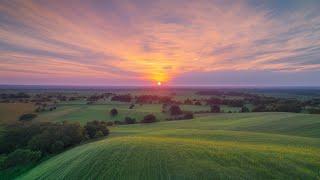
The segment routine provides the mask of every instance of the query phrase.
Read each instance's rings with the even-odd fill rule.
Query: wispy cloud
[[[0,80],[30,76],[35,78],[46,73],[49,81],[58,77],[85,79],[90,78],[98,83],[107,83],[116,80],[120,82],[143,82],[147,80],[167,81],[174,77],[193,72],[236,71],[250,71],[254,70],[284,72],[318,71],[320,64],[320,4],[317,0],[310,3],[301,3],[289,10],[279,9],[279,4],[271,4],[263,1],[259,4],[248,1],[232,1],[210,0],[190,1],[186,0],[166,1],[145,1],[141,0],[131,1],[49,1],[45,3],[40,1],[17,1],[13,0],[0,2]]]

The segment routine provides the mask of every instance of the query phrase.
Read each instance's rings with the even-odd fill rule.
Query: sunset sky
[[[222,0],[170,0],[166,1],[136,0],[59,1],[0,0],[0,84],[81,85],[150,85],[155,84],[159,81],[168,85],[304,85],[320,86],[320,0]]]

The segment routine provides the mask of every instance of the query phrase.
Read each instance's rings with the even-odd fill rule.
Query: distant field
[[[11,122],[17,120],[21,115],[25,113],[29,113],[34,112],[35,108],[35,107],[33,104],[29,103],[0,103],[0,123],[7,122]]]
[[[130,104],[103,104],[101,105],[59,105],[56,110],[40,113],[36,120],[47,121],[59,121],[57,122],[66,121],[77,121],[81,123],[86,123],[84,122],[95,120],[112,121],[117,120],[122,121],[127,116],[134,118],[139,121],[146,115],[151,113],[155,115],[160,121],[166,118],[165,114],[161,113],[161,105],[151,104],[153,105],[136,105],[133,109],[129,109]],[[115,107],[118,111],[118,115],[114,117],[110,116],[110,110]]]
[[[101,104],[87,105],[81,102],[82,101],[78,101],[74,103],[70,102],[69,104],[62,104],[58,105],[57,109],[52,111],[48,111],[39,113],[36,120],[45,121],[55,121],[59,122],[66,121],[77,121],[81,123],[86,123],[84,122],[95,120],[112,121],[117,120],[122,121],[127,116],[134,118],[138,121],[142,120],[145,115],[150,114],[154,114],[158,120],[165,120],[169,116],[162,112],[162,104],[146,104],[142,105],[136,104],[134,108],[129,109],[130,104],[126,103],[121,103],[113,102],[109,104]],[[185,105],[181,105],[181,109],[187,111],[209,111],[211,107],[207,106]],[[116,108],[119,114],[114,117],[110,116],[110,111],[112,108]]]
[[[193,120],[173,121],[150,124],[143,124],[116,126],[111,129],[111,137],[95,142],[79,146],[56,156],[42,163],[17,179],[153,179],[319,179],[320,165],[320,115],[286,113],[227,113],[200,117]]]

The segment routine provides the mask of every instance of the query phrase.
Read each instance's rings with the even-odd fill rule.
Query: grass
[[[107,103],[101,104],[87,105],[83,103],[66,104],[62,104],[58,105],[57,109],[53,111],[48,111],[39,113],[36,120],[45,121],[56,121],[60,122],[65,121],[77,121],[83,124],[89,121],[95,120],[112,121],[116,120],[123,121],[127,115],[128,116],[134,118],[138,121],[142,120],[145,115],[150,114],[154,114],[158,120],[162,121],[169,117],[167,114],[162,113],[162,104],[147,104],[141,105],[137,104],[131,109],[129,109],[130,104],[126,103],[121,103],[111,102],[113,103],[105,104]],[[207,106],[187,105],[181,105],[181,109],[185,111],[209,111],[211,107]],[[114,117],[110,116],[110,110],[115,107],[118,111],[118,115]]]
[[[129,109],[130,104],[125,104],[107,104],[89,105],[81,104],[63,105],[59,105],[56,110],[52,111],[43,112],[39,114],[36,120],[47,121],[77,121],[83,124],[89,121],[95,120],[112,121],[116,120],[123,121],[127,115],[128,116],[134,118],[138,121],[142,120],[144,116],[151,113],[155,115],[160,120],[164,120],[167,116],[161,112],[161,105],[154,104],[146,105],[136,105],[133,109]],[[115,117],[110,116],[110,110],[115,107],[118,111],[118,115],[114,116]]]
[[[193,120],[163,122],[151,124],[142,124],[118,126],[111,128],[111,137],[76,147],[45,161],[17,179],[319,179],[320,165],[320,115],[285,113],[233,113],[231,114],[222,114],[199,117]]]
[[[22,114],[26,113],[30,113],[34,112],[35,108],[35,107],[33,104],[29,103],[0,103],[0,123],[16,121]]]

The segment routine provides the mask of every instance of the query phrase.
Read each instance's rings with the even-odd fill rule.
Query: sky
[[[165,0],[152,1],[148,0],[96,0],[91,1],[71,0],[66,1],[60,0],[0,0],[0,84],[73,85],[155,85],[160,82],[165,85],[210,86],[320,86],[320,0]]]

